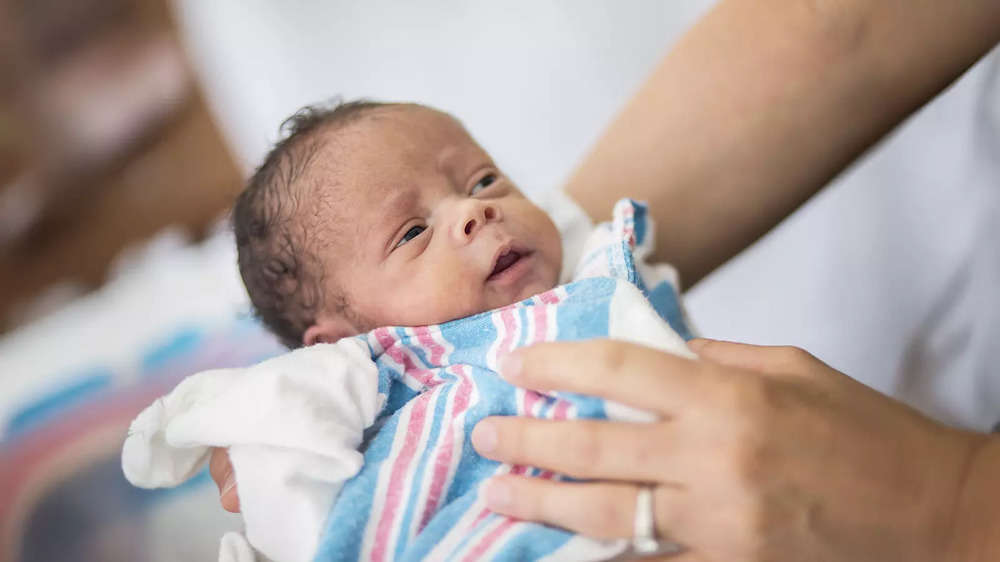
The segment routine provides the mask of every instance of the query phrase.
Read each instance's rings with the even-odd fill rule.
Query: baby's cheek
[[[551,269],[551,280],[553,286],[557,283],[560,276],[562,264],[562,241],[557,229],[547,216],[545,217],[549,224],[548,230],[545,236],[546,242],[546,251],[547,263]]]
[[[456,268],[443,268],[438,281],[427,287],[421,296],[414,299],[412,304],[415,309],[422,310],[423,323],[439,323],[474,314],[482,311],[482,296],[479,291],[475,291],[476,284],[471,282],[467,275],[463,277],[463,270]]]

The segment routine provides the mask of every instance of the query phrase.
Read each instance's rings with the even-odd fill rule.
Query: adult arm
[[[660,421],[644,424],[583,420],[563,422],[513,417],[487,418],[474,429],[472,442],[484,456],[505,462],[539,467],[593,482],[573,483],[508,475],[488,482],[484,493],[490,509],[520,518],[541,521],[600,538],[631,537],[638,482],[652,484],[657,532],[688,547],[687,553],[671,561],[716,560],[986,561],[1000,558],[1000,438],[948,428],[834,370],[796,348],[771,348],[701,340],[692,344],[702,359],[693,361],[632,344],[609,341],[541,344],[514,352],[500,371],[513,384],[541,391],[564,390],[600,396],[657,413]]]
[[[679,40],[599,140],[565,186],[567,191],[595,220],[605,220],[615,200],[626,196],[647,200],[658,224],[657,258],[675,264],[688,287],[771,229],[886,133],[948,85],[1000,40],[1000,3],[995,0],[915,0],[904,2],[880,0],[723,0]]]

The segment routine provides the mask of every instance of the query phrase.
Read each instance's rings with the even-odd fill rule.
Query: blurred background
[[[614,114],[681,32],[713,3],[707,0],[560,1],[270,2],[263,0],[0,0],[0,438],[0,561],[213,559],[221,533],[240,524],[218,508],[214,488],[204,474],[178,490],[153,492],[131,489],[121,475],[117,457],[128,423],[139,410],[189,373],[217,366],[244,366],[282,350],[253,320],[238,276],[225,214],[241,184],[276,139],[279,123],[302,105],[341,96],[420,101],[456,114],[521,187],[534,196],[559,187]],[[993,53],[766,238],[688,292],[689,314],[705,336],[758,343],[799,345],[860,380],[953,425],[988,430],[1000,421],[1000,375],[991,364],[1000,334],[1000,57]]]

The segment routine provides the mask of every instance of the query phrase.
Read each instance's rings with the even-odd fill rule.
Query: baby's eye
[[[395,247],[397,248],[420,235],[427,228],[424,226],[415,226],[406,231],[406,232],[400,240]]]
[[[495,182],[498,177],[494,174],[487,174],[476,183],[471,190],[471,194],[474,195],[483,189],[487,188]]]

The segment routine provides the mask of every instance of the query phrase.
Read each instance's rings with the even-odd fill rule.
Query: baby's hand
[[[210,475],[219,488],[220,498],[220,502],[224,510],[234,513],[240,513],[240,504],[234,475],[232,465],[229,458],[227,449],[221,448],[213,448],[209,466]]]

